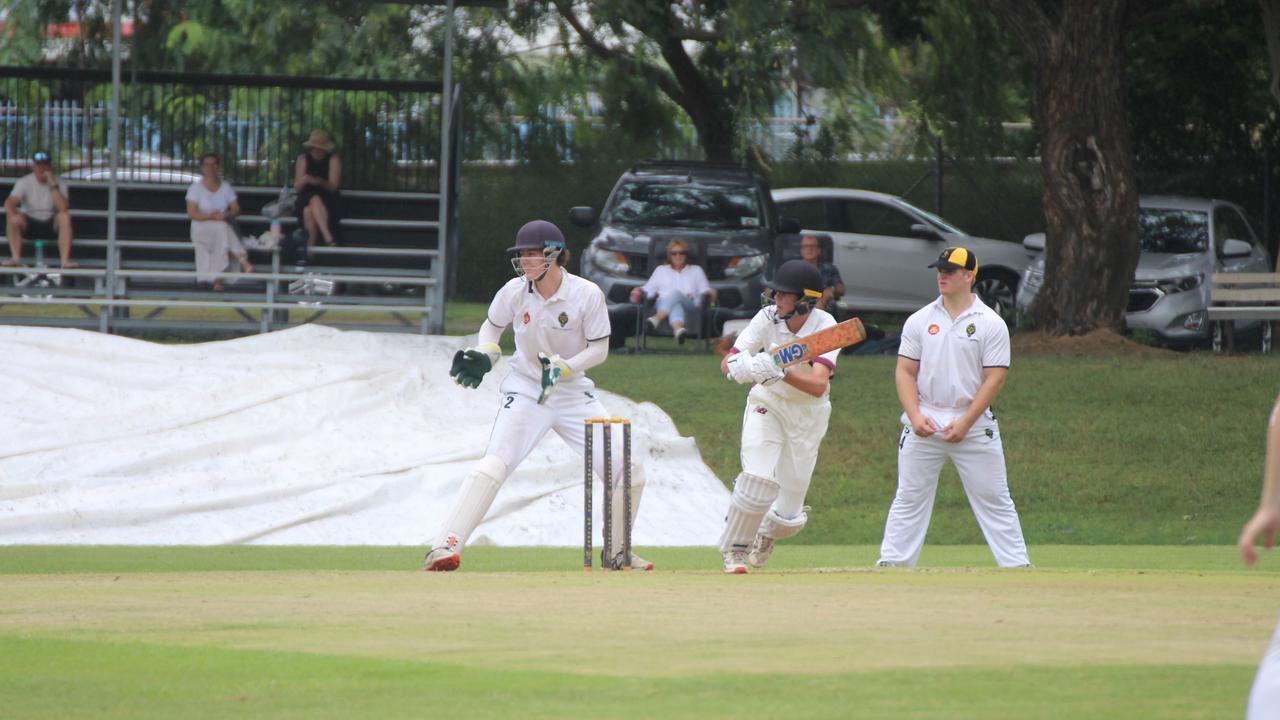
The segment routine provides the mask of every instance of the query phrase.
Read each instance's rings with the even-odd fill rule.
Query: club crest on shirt
[[[965,329],[967,336],[971,337],[975,334],[976,330],[975,324],[971,323]]]
[[[531,318],[528,312],[524,312],[523,314],[522,321],[525,325],[529,324]]]
[[[929,324],[927,331],[930,335],[936,335],[940,331],[940,327],[936,324]]]
[[[567,313],[561,312],[557,319],[561,327],[564,327],[567,323],[569,319]]]

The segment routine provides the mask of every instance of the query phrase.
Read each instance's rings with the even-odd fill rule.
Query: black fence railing
[[[213,151],[223,158],[224,174],[239,185],[282,185],[292,182],[293,165],[311,129],[321,127],[332,133],[344,166],[343,186],[351,189],[437,191],[439,174],[441,84],[436,81],[391,81],[330,78],[223,75],[126,70],[121,85],[121,164],[127,168],[195,171],[198,156]],[[62,174],[82,177],[108,165],[111,77],[107,70],[0,66],[0,177],[26,174],[31,153],[40,148],[49,150]]]

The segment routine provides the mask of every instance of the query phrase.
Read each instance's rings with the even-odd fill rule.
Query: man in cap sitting
[[[19,179],[5,202],[6,230],[11,252],[10,259],[2,264],[8,268],[21,265],[24,238],[56,238],[62,267],[73,268],[78,266],[71,259],[72,230],[68,190],[53,171],[49,153],[40,151],[33,154],[31,173]]]

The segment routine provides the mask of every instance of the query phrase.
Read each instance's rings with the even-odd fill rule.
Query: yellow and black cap
[[[936,262],[927,267],[943,270],[958,270],[977,271],[977,266],[976,256],[966,248],[958,246],[945,248]]]

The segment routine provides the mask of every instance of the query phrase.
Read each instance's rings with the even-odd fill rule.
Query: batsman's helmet
[[[803,315],[808,313],[822,296],[823,284],[821,274],[815,266],[803,260],[789,260],[781,265],[775,273],[773,278],[764,282],[765,286],[777,292],[782,292],[798,296],[794,314]],[[772,297],[765,300],[772,304]]]
[[[563,233],[555,224],[542,220],[533,220],[522,226],[516,234],[516,244],[507,250],[517,255],[510,260],[517,276],[523,277],[526,273],[519,254],[523,251],[532,250],[541,250],[544,255],[544,263],[535,280],[540,280],[550,268],[565,253],[566,243]]]

